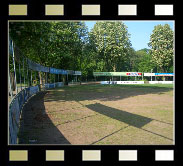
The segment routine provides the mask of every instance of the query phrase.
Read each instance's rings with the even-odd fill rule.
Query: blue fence
[[[63,87],[64,85],[64,83],[62,82],[58,82],[54,83],[49,83],[45,84],[45,89],[50,89],[58,87]]]
[[[9,106],[9,144],[17,144],[17,141],[20,124],[20,116],[22,112],[22,109],[25,103],[26,102],[27,102],[29,98],[35,94],[37,94],[40,90],[39,85],[35,86],[28,87],[22,90],[14,97]],[[64,85],[64,83],[62,82],[55,82],[57,83],[53,83],[45,84],[45,89],[50,89],[58,87],[63,87]]]
[[[19,131],[20,123],[20,117],[22,110],[23,106],[28,99],[33,95],[39,92],[40,90],[38,85],[36,86],[32,86],[24,89],[17,94],[12,101],[9,106],[9,144],[17,144],[17,136]]]
[[[70,70],[58,69],[50,67],[47,67],[40,64],[34,62],[23,55],[19,49],[15,45],[11,39],[9,41],[9,54],[13,61],[14,76],[11,81],[11,79],[10,70],[9,73],[9,92],[11,95],[12,100],[9,106],[9,144],[17,144],[17,135],[19,131],[20,123],[20,117],[22,109],[26,101],[33,95],[37,93],[41,90],[38,85],[25,88],[18,93],[18,88],[16,84],[16,93],[17,93],[15,97],[13,97],[13,92],[12,85],[13,85],[12,81],[14,78],[14,81],[17,85],[17,80],[19,79],[21,86],[22,82],[21,81],[22,75],[21,70],[22,72],[21,66],[23,66],[23,71],[24,83],[25,85],[25,79],[29,84],[30,80],[29,75],[29,70],[31,70],[31,83],[32,81],[32,71],[42,72],[47,73],[55,74],[67,75],[67,79],[69,74],[70,75],[81,75],[81,71],[74,71]],[[63,82],[58,82],[56,83],[50,83],[43,85],[44,89],[49,89],[64,86]],[[19,67],[16,71],[16,67],[15,63],[16,61]],[[15,76],[17,75],[16,74],[17,70],[19,74],[19,78]],[[27,77],[26,78],[25,73],[27,73]],[[35,81],[36,79],[36,72],[35,74]],[[22,90],[22,85],[21,88]],[[58,76],[59,79],[59,75]]]
[[[67,70],[60,69],[52,68],[50,66],[50,73],[53,74],[60,74],[64,75],[68,74]]]
[[[30,70],[31,69],[35,71],[44,72],[49,72],[49,67],[46,67],[39,64],[31,61],[32,60],[27,59],[28,65]]]

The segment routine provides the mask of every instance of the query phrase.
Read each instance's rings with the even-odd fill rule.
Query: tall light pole
[[[151,82],[152,80],[152,73],[151,75]],[[151,69],[151,74],[153,70],[154,69]]]

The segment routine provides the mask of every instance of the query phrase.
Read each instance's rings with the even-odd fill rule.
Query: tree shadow
[[[112,101],[116,101],[122,99],[134,96],[148,94],[160,94],[160,95],[173,89],[168,87],[156,87],[152,86],[151,88],[147,87],[139,86],[115,86],[117,85],[96,86],[80,85],[82,86],[75,85],[77,86],[58,88],[41,92],[31,98],[25,105],[23,109],[20,124],[19,140],[19,144],[71,144],[64,136],[54,123],[46,112],[44,102],[61,101],[74,101],[78,102],[86,100]],[[133,126],[142,129],[143,126],[149,123],[154,119],[149,118],[139,115],[120,110],[97,103],[95,104],[89,104],[84,106],[96,112],[127,124],[130,126]],[[83,119],[83,117],[75,120]],[[152,133],[158,135],[158,134],[151,132]]]
[[[174,140],[165,136],[152,131],[146,130],[148,129],[143,129],[142,127],[154,120],[156,119],[147,118],[147,117],[135,114],[120,110],[100,104],[101,103],[98,103],[94,104],[84,105],[88,108],[96,112],[111,118],[125,123],[129,125],[119,130],[120,131],[124,129],[129,126],[137,127],[138,128],[149,133],[162,137],[169,140],[173,141]],[[119,131],[117,131],[115,132],[110,134],[104,137],[99,140],[98,140],[91,144],[94,144],[115,133]],[[163,121],[162,123],[164,123]]]
[[[86,105],[86,107],[96,112],[109,117],[119,121],[123,122],[127,124],[135,127],[140,128],[149,123],[154,119],[149,118],[139,115],[135,114],[120,110],[110,107],[103,105],[99,103],[97,103],[95,104]]]
[[[20,128],[18,136],[19,139],[18,144],[70,144],[70,143],[58,129],[53,123],[46,112],[44,104],[44,96],[45,96],[47,92],[43,91],[32,97],[24,106],[22,112],[20,123]]]

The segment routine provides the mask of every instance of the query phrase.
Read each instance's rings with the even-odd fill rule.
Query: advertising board
[[[35,71],[48,72],[49,72],[49,67],[46,67],[39,64],[31,61],[32,60],[27,59],[29,69],[31,69]]]
[[[74,74],[74,71],[70,70],[67,70],[67,74],[72,75]]]
[[[174,73],[155,73],[155,76],[174,76]]]
[[[50,68],[50,73],[53,74],[61,74],[66,75],[68,72],[67,71],[62,69]]]
[[[101,84],[104,84],[102,85],[107,84],[144,84],[144,81],[101,81]]]
[[[144,76],[155,76],[155,73],[144,73]]]
[[[96,76],[142,76],[142,73],[140,72],[93,72],[93,75]]]
[[[173,84],[175,82],[173,81],[149,81],[149,84]]]
[[[74,71],[74,74],[72,75],[81,75],[81,71]]]
[[[93,75],[96,76],[127,76],[126,73],[127,72],[93,72]]]
[[[129,76],[142,76],[142,73],[140,72],[127,72],[126,75]]]

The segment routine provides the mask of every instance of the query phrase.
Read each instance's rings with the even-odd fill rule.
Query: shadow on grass
[[[22,117],[20,127],[19,140],[19,144],[71,144],[58,129],[56,125],[51,120],[45,109],[44,102],[59,101],[77,101],[77,102],[85,100],[115,101],[133,96],[148,94],[160,94],[160,95],[173,89],[169,87],[143,86],[121,86],[111,85],[103,86],[99,85],[91,86],[86,85],[77,86],[67,87],[51,90],[45,92],[41,92],[31,98],[26,104],[23,109],[22,113]],[[133,126],[143,130],[142,127],[150,122],[155,119],[153,119],[119,110],[111,107],[109,107],[98,103],[94,104],[86,105],[86,107],[96,112],[125,123],[129,125],[129,126]],[[165,138],[167,138],[163,136],[150,131],[146,131]],[[105,137],[100,139],[101,140],[109,136],[119,131],[112,133]],[[75,120],[81,120],[77,119]]]
[[[110,107],[103,105],[99,103],[94,104],[86,105],[86,107],[96,112],[109,117],[119,121],[123,122],[127,124],[135,127],[140,128],[152,121],[154,119],[149,118],[139,115],[130,113],[120,110]]]
[[[173,90],[174,89],[168,86],[167,87],[152,85],[145,86],[139,85],[89,85],[91,86],[85,85],[76,85],[78,86],[67,87],[63,87],[60,92],[59,89],[56,89],[50,90],[46,100],[47,102],[56,101],[78,101],[91,100],[110,101],[115,101],[135,96],[149,94],[156,94],[161,95],[169,91]]]
[[[135,114],[120,110],[110,107],[103,105],[99,103],[97,103],[95,104],[86,105],[86,107],[96,112],[106,116],[113,119],[123,122],[129,125],[126,127],[131,126],[136,127],[142,130],[150,133],[167,139],[173,141],[173,140],[160,134],[158,134],[154,132],[141,128],[155,119],[148,118],[140,115]],[[109,136],[115,133],[117,132],[115,132],[111,134],[102,138],[99,140],[93,143],[92,144],[96,143]],[[123,128],[118,131],[125,129]]]
[[[46,112],[44,104],[44,96],[45,96],[47,92],[41,92],[31,98],[25,105],[22,112],[22,115],[20,123],[19,138],[19,144],[71,144],[57,128],[46,113]]]

